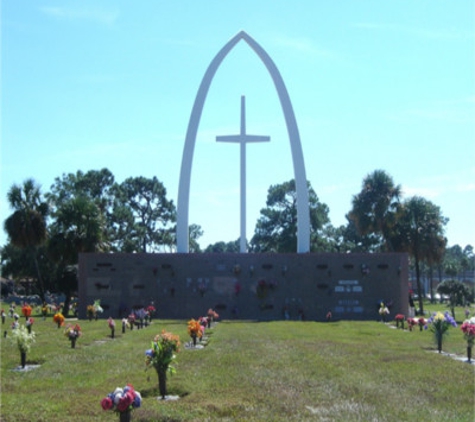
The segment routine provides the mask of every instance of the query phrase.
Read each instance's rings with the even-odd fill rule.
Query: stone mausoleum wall
[[[324,321],[329,310],[335,319],[362,320],[374,320],[378,318],[379,303],[383,300],[390,304],[391,317],[398,313],[408,314],[408,254],[180,254],[104,254],[79,254],[79,317],[85,319],[87,306],[99,298],[104,309],[103,318],[127,316],[131,309],[145,307],[152,303],[157,310],[155,318],[166,319],[185,319],[203,317],[209,308],[213,308],[224,319],[280,320],[285,318]]]

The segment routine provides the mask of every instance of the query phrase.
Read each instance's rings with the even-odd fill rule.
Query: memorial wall
[[[166,319],[190,319],[205,315],[210,307],[219,313],[221,319],[240,319],[264,321],[285,319],[323,321],[330,311],[334,320],[377,320],[379,305],[383,300],[390,307],[391,315],[408,313],[408,255],[399,253],[387,254],[199,254],[109,254],[91,253],[79,255],[79,317],[86,318],[86,306],[99,299],[104,310],[102,317],[122,318],[133,310],[153,304],[157,310],[155,318]]]

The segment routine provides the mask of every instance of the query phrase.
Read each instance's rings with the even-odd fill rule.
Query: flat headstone
[[[41,366],[42,365],[25,365],[25,367],[19,366],[13,369],[13,371],[18,372],[27,372],[31,370],[35,369]]]

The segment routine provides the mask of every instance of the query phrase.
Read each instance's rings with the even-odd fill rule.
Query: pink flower
[[[113,403],[111,398],[110,397],[106,397],[101,401],[101,405],[104,410],[109,410],[113,408]]]

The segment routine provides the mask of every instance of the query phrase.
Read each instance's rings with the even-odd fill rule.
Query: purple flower
[[[454,327],[457,327],[457,324],[454,318],[450,315],[448,311],[446,311],[444,315],[446,321]]]

